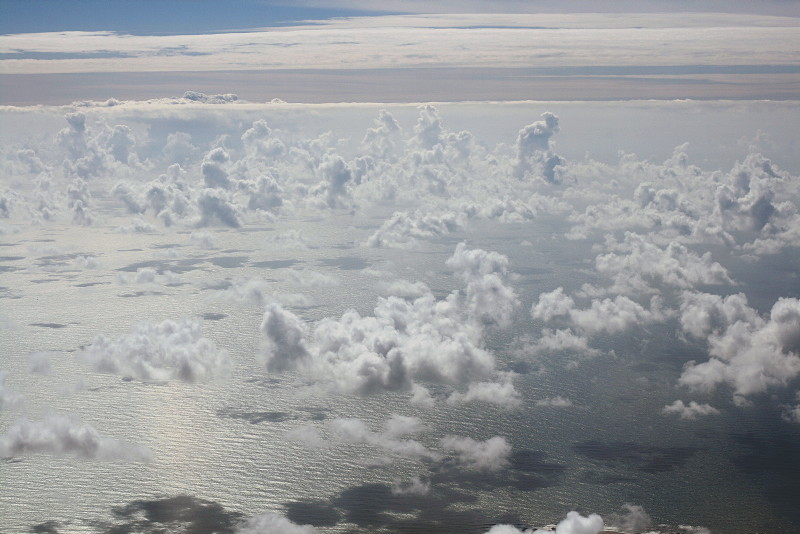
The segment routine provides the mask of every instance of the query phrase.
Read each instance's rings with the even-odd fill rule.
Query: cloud
[[[472,438],[448,435],[441,439],[442,448],[453,451],[457,454],[457,461],[462,465],[469,468],[484,471],[497,471],[507,466],[511,452],[511,445],[502,436],[496,436],[484,441],[477,441]]]
[[[553,67],[588,65],[651,65],[657,52],[663,65],[696,65],[709,63],[702,51],[715,50],[715,64],[791,64],[797,50],[792,24],[783,18],[754,15],[649,13],[622,17],[602,13],[516,14],[473,14],[409,15],[331,19],[289,28],[190,35],[134,35],[105,31],[90,32],[78,31],[1,35],[0,53],[12,54],[0,63],[5,73],[210,71],[291,69],[335,69],[344,66],[354,69],[461,66],[466,67]],[[233,95],[218,95],[213,99],[201,93],[187,92],[183,97],[188,101],[210,102],[234,100]],[[731,44],[725,40],[731,27],[738,28],[739,39]],[[30,58],[27,54],[57,54],[50,59]],[[473,39],[476,26],[482,30],[482,40]],[[670,31],[674,27],[682,28],[680,38]],[[529,50],[539,51],[533,57]]]
[[[84,349],[80,357],[91,364],[96,371],[107,373],[116,374],[141,380],[179,380],[187,382],[196,382],[209,379],[226,371],[230,364],[226,353],[216,348],[215,343],[201,335],[201,323],[185,318],[178,321],[166,320],[160,323],[148,322],[141,323],[132,328],[130,333],[115,339],[110,339],[101,335],[96,337],[89,346]]]
[[[221,189],[205,189],[200,194],[198,198],[197,203],[200,213],[200,218],[196,225],[199,227],[211,226],[219,224],[234,228],[238,228],[242,226],[242,219],[240,210],[233,201],[230,195]]]
[[[273,513],[265,513],[250,518],[243,522],[236,530],[237,534],[317,534],[320,532],[311,525],[299,525],[293,522],[281,515]]]
[[[364,245],[369,247],[402,248],[413,248],[420,239],[428,239],[445,235],[463,229],[466,224],[466,217],[462,214],[451,212],[438,215],[424,212],[418,210],[412,213],[406,212],[396,212],[388,219],[371,235],[364,241]]]
[[[419,476],[415,476],[407,481],[399,481],[394,483],[391,488],[392,495],[414,495],[423,496],[430,493],[431,486],[429,481],[423,480]]]
[[[550,112],[544,112],[541,120],[526,126],[520,130],[516,141],[517,159],[514,169],[514,175],[519,179],[534,177],[538,177],[551,184],[556,184],[560,182],[558,175],[557,167],[566,163],[561,157],[552,152],[550,140],[553,135],[559,131],[559,117]]]
[[[567,515],[556,527],[555,531],[549,530],[529,530],[522,531],[510,525],[496,525],[485,534],[545,534],[549,532],[555,532],[555,534],[598,534],[603,530],[604,526],[603,520],[598,514],[591,514],[585,517],[574,511],[569,511]]]
[[[141,284],[164,285],[170,285],[179,284],[181,279],[179,275],[171,271],[167,270],[160,272],[151,267],[142,267],[137,269],[135,273],[117,272],[117,281],[121,284]]]
[[[498,380],[494,356],[482,347],[484,325],[507,325],[516,302],[516,294],[502,281],[507,272],[508,259],[504,256],[478,249],[471,251],[459,244],[448,265],[460,270],[467,287],[465,292],[455,291],[443,300],[438,300],[429,292],[411,301],[397,297],[379,298],[373,316],[364,316],[353,310],[345,312],[339,319],[324,318],[311,328],[291,312],[276,304],[268,305],[262,322],[267,368],[271,371],[298,369],[310,376],[337,389],[365,394],[389,390],[419,390],[416,386],[426,382],[468,387],[467,393],[456,395],[453,400],[487,400],[489,391],[502,393],[497,402],[518,403],[514,390],[507,379]],[[500,386],[480,384],[499,381]]]
[[[688,405],[681,400],[676,400],[671,404],[665,406],[662,410],[662,414],[667,415],[676,415],[682,419],[689,420],[694,420],[701,416],[716,415],[720,413],[719,410],[708,404],[699,404],[695,401],[691,401]]]
[[[39,421],[30,421],[26,419],[18,419],[0,438],[0,456],[16,456],[32,454],[73,455],[89,459],[135,461],[148,461],[152,453],[147,448],[102,436],[90,425],[82,423],[73,417],[52,414]]]
[[[610,242],[606,244],[614,251],[595,257],[595,267],[598,273],[613,280],[613,286],[606,291],[615,294],[639,295],[645,292],[658,292],[660,287],[688,289],[701,285],[728,285],[735,284],[726,268],[712,260],[710,251],[701,256],[691,251],[685,246],[673,241],[663,248],[647,241],[647,237],[627,231],[623,243]]]
[[[14,408],[19,405],[23,397],[6,386],[6,380],[7,372],[0,370],[0,411]]]
[[[633,534],[634,533],[645,532],[652,524],[651,517],[647,513],[642,506],[636,505],[630,503],[626,503],[622,506],[624,514],[612,514],[606,518],[608,525],[617,527],[620,531]]]
[[[577,308],[574,299],[564,294],[563,288],[560,287],[553,291],[540,294],[538,301],[532,305],[531,314],[534,319],[546,322],[561,321],[591,336],[600,332],[617,333],[650,323],[663,321],[667,316],[667,312],[662,309],[662,300],[655,295],[650,302],[650,310],[625,296],[619,294],[613,299],[592,299],[590,307],[585,309]]]
[[[693,361],[686,363],[678,383],[694,390],[710,392],[722,384],[729,384],[733,389],[735,395],[744,397],[766,391],[771,388],[783,386],[800,374],[800,300],[793,298],[781,298],[773,306],[768,319],[755,316],[752,311],[741,307],[743,303],[741,298],[733,299],[729,296],[727,300],[702,298],[702,304],[711,305],[707,308],[718,313],[718,317],[749,317],[749,321],[739,320],[729,325],[723,325],[717,333],[711,333],[708,338],[710,360],[700,363]],[[687,306],[687,313],[699,311],[698,299],[693,299]],[[702,333],[713,324],[710,320],[706,327],[692,330]],[[740,305],[738,313],[727,313],[736,305]]]

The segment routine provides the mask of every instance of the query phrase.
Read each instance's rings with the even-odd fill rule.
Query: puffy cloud
[[[483,471],[497,471],[507,466],[511,452],[511,445],[502,436],[496,436],[484,441],[477,441],[467,437],[447,435],[440,441],[443,448],[456,452],[458,462],[467,467]]]
[[[396,297],[380,298],[372,316],[364,316],[353,310],[345,312],[339,319],[324,318],[311,329],[297,316],[276,304],[268,305],[262,324],[268,369],[275,371],[296,368],[336,388],[363,393],[387,390],[413,390],[421,381],[473,388],[452,398],[464,400],[487,399],[489,391],[503,394],[498,398],[516,404],[516,394],[507,379],[498,380],[494,356],[482,347],[483,325],[488,324],[505,324],[516,301],[515,293],[503,284],[502,278],[507,270],[508,259],[501,255],[478,250],[470,251],[459,245],[450,265],[461,270],[467,285],[467,292],[454,291],[446,299],[438,300],[429,292],[411,301]],[[480,384],[487,382],[501,382],[499,386]],[[490,298],[482,292],[492,292]]]
[[[405,248],[411,248],[416,245],[418,239],[426,239],[442,236],[461,229],[466,225],[466,215],[454,212],[445,213],[438,215],[422,212],[418,210],[412,213],[406,212],[396,212],[377,230],[364,241],[364,245],[370,247]]]
[[[691,401],[688,405],[681,400],[675,400],[672,404],[665,406],[662,410],[662,414],[667,415],[676,415],[682,419],[689,420],[694,420],[701,416],[716,415],[720,413],[719,410],[708,404],[700,404],[695,401]]]
[[[241,227],[242,223],[240,210],[233,201],[230,195],[220,189],[205,189],[200,194],[197,200],[197,205],[200,211],[200,219],[197,223],[197,226],[201,227],[219,224],[235,228]]]
[[[700,391],[711,391],[721,384],[730,384],[737,396],[746,396],[767,391],[771,387],[783,386],[800,374],[800,300],[793,298],[781,298],[774,304],[767,320],[753,316],[753,312],[742,308],[725,315],[725,311],[742,304],[741,300],[703,299],[712,311],[718,313],[717,319],[728,320],[729,315],[736,318],[743,316],[751,319],[747,321],[740,319],[709,335],[708,339],[710,360],[700,363],[691,361],[686,364],[679,379],[681,385]],[[701,333],[713,326],[695,329]],[[689,311],[696,311],[698,306],[691,305]]]
[[[142,267],[137,269],[135,273],[129,273],[121,272],[117,273],[117,281],[121,284],[148,284],[167,285],[180,283],[180,275],[167,270],[160,274],[155,268],[149,267]]]
[[[762,322],[756,310],[749,307],[747,297],[741,293],[723,297],[713,294],[687,291],[681,294],[680,315],[680,321],[683,331],[697,338],[703,339],[712,334],[720,334],[724,332],[732,325],[739,322],[756,325]]]
[[[601,353],[600,351],[589,346],[587,338],[576,334],[571,329],[544,329],[540,338],[537,339],[531,343],[526,343],[522,349],[525,352],[529,352],[534,354],[572,352],[588,356],[595,356]]]
[[[101,436],[93,426],[82,423],[73,417],[50,414],[40,421],[18,420],[0,438],[0,456],[17,456],[28,454],[75,455],[83,458],[109,460],[148,461],[152,453],[146,448],[114,439]]]
[[[266,307],[260,328],[265,340],[264,352],[266,357],[266,366],[269,371],[280,371],[298,366],[302,362],[309,360],[311,356],[307,347],[308,328],[304,322],[290,311],[284,309],[279,303],[268,303]]]
[[[497,404],[509,408],[517,407],[522,403],[518,394],[510,380],[502,382],[479,382],[469,384],[467,391],[463,393],[456,391],[451,394],[447,399],[448,403],[455,404],[479,401]]]
[[[113,339],[98,335],[81,354],[82,358],[93,365],[95,370],[143,380],[165,380],[176,379],[189,382],[206,380],[227,370],[229,366],[228,356],[225,352],[218,349],[212,341],[202,336],[200,322],[185,318],[179,321],[166,320],[160,323],[144,322],[134,327],[129,334]]]
[[[642,235],[626,231],[624,242],[620,243],[610,243],[613,252],[599,255],[595,258],[595,267],[598,273],[615,281],[609,292],[636,295],[646,291],[657,292],[660,286],[681,289],[689,289],[701,284],[729,285],[734,283],[726,269],[717,262],[712,261],[711,254],[707,252],[701,256],[688,250],[686,246],[673,241],[663,248],[651,243]]]
[[[591,514],[587,517],[581,516],[578,512],[570,511],[565,518],[556,526],[555,531],[551,530],[533,530],[529,529],[522,531],[511,525],[496,525],[485,534],[546,534],[555,532],[555,534],[599,534],[604,528],[604,523],[602,518],[596,514]]]
[[[563,289],[560,287],[553,291],[540,294],[538,301],[532,305],[531,314],[534,319],[547,322],[561,320],[592,336],[600,332],[615,333],[624,331],[633,327],[664,320],[667,312],[662,309],[661,299],[655,295],[650,302],[650,309],[645,308],[636,302],[625,296],[619,295],[614,298],[596,299],[592,300],[589,308],[583,309],[577,308],[574,299],[564,294]]]
[[[544,112],[541,120],[526,126],[520,130],[516,141],[517,159],[514,169],[514,175],[521,179],[532,174],[537,175],[547,182],[553,184],[559,182],[556,167],[565,163],[563,159],[551,151],[550,138],[559,131],[559,118],[551,112]]]
[[[299,525],[293,522],[281,515],[273,513],[264,513],[248,519],[241,524],[236,530],[237,534],[319,534],[319,531],[311,525]]]

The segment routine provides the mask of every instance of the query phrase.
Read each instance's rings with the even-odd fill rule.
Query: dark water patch
[[[45,522],[34,525],[31,527],[30,531],[35,534],[59,534],[59,530],[62,526],[62,523],[55,521],[45,521]]]
[[[53,282],[57,280],[55,279],[35,279],[30,281],[33,283],[40,284],[44,283]]]
[[[286,511],[286,517],[293,522],[300,524],[309,524],[316,527],[333,526],[340,522],[341,515],[334,507],[327,503],[319,501],[309,501],[307,502],[293,502],[285,503]]]
[[[158,291],[138,291],[131,293],[117,295],[120,297],[127,298],[133,298],[147,296],[162,296],[166,294]]]
[[[74,287],[90,287],[100,285],[107,285],[110,283],[108,282],[89,282],[85,283],[75,284]]]
[[[515,373],[520,374],[529,374],[538,370],[539,367],[527,361],[514,361],[507,364],[509,369]]]
[[[732,459],[733,463],[738,469],[747,474],[758,484],[764,487],[766,497],[785,518],[791,524],[800,525],[800,442],[796,432],[782,432],[773,430],[762,434],[753,432],[733,433],[731,436],[739,451]]]
[[[279,260],[263,261],[255,262],[251,263],[251,266],[259,268],[276,269],[287,268],[292,266],[298,263],[298,260],[291,259],[287,260]]]
[[[34,326],[38,327],[56,329],[66,328],[69,325],[57,323],[30,323],[30,326]]]
[[[178,496],[155,500],[138,500],[124,506],[112,508],[113,522],[101,526],[103,534],[121,534],[125,533],[158,534],[169,532],[180,532],[188,534],[235,534],[238,525],[244,518],[240,512],[229,511],[217,502],[186,496]]]
[[[488,491],[492,491],[501,487],[513,487],[522,491],[533,491],[559,484],[562,476],[566,469],[565,465],[547,462],[545,452],[530,450],[518,450],[513,453],[506,468],[491,472],[467,470],[450,460],[446,460],[432,467],[431,481],[437,485],[442,484],[464,489]]]
[[[284,421],[296,419],[296,417],[286,412],[272,412],[268,411],[262,412],[253,412],[241,411],[230,409],[220,409],[217,413],[220,417],[224,417],[234,419],[238,419],[246,421],[252,424],[258,424],[266,422],[284,422]]]
[[[151,249],[165,249],[180,248],[186,245],[175,243],[170,243],[168,244],[155,244],[150,246]]]
[[[428,534],[447,532],[460,532],[472,534],[483,534],[493,525],[499,523],[518,523],[518,518],[506,515],[493,517],[491,513],[480,509],[458,509],[453,504],[464,503],[474,504],[476,500],[474,496],[440,487],[432,488],[426,495],[393,493],[389,486],[378,484],[367,484],[346,489],[331,500],[331,504],[341,512],[346,521],[357,525],[367,532],[383,529],[388,532]]]
[[[144,250],[140,248],[133,248],[131,249],[118,249],[118,252],[141,252]]]
[[[335,267],[344,270],[361,270],[367,268],[370,263],[362,258],[356,257],[341,257],[339,258],[318,259],[318,263],[330,267]]]
[[[219,321],[227,317],[227,315],[228,314],[208,312],[210,313],[204,313],[201,317],[205,320]]]
[[[23,268],[21,267],[0,265],[0,272],[11,272],[23,270]]]
[[[246,263],[249,258],[245,256],[230,256],[226,257],[221,257],[211,258],[207,261],[219,267],[224,268],[237,268],[241,267]]]
[[[0,256],[0,262],[13,261],[17,261],[25,259],[25,257],[21,256]]]
[[[592,460],[607,464],[625,467],[648,473],[657,473],[666,472],[682,466],[697,453],[698,449],[694,447],[670,447],[646,446],[631,442],[615,442],[585,441],[572,445],[575,452]]]
[[[321,421],[327,419],[327,413],[325,410],[312,408],[300,408],[301,411],[307,412],[309,419],[313,421]]]

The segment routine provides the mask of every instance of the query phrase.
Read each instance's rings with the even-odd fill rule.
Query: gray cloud
[[[25,419],[18,419],[0,438],[0,456],[16,456],[31,454],[74,455],[89,459],[137,461],[148,461],[152,453],[147,448],[102,436],[90,425],[82,423],[73,417],[52,414],[39,421],[32,421]]]
[[[143,380],[166,380],[175,379],[187,382],[195,382],[209,379],[226,371],[229,366],[228,356],[225,352],[218,349],[212,341],[202,336],[200,322],[184,318],[179,321],[166,320],[160,323],[144,322],[134,327],[130,333],[113,340],[101,335],[96,337],[79,356],[91,364],[95,370]]]

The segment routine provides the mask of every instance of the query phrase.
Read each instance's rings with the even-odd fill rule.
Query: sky
[[[233,93],[252,101],[340,102],[370,100],[370,94],[381,93],[386,101],[526,100],[531,99],[608,100],[646,98],[733,98],[789,99],[797,96],[800,76],[798,10],[794,2],[466,2],[381,2],[382,12],[361,2],[284,4],[241,0],[233,3],[197,2],[4,2],[0,41],[0,101],[6,104],[67,103],[78,98],[149,98],[179,94],[189,89],[212,93]]]

